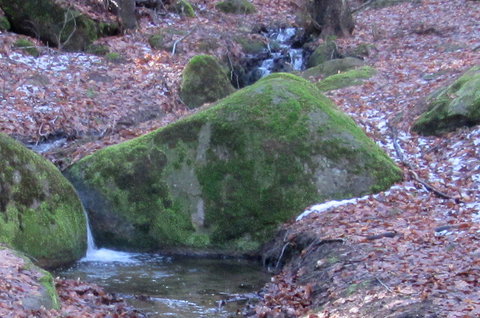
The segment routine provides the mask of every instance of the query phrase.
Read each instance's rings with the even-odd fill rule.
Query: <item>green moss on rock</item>
[[[266,52],[267,48],[266,44],[263,40],[254,38],[247,36],[238,36],[234,38],[236,39],[235,40],[242,48],[244,53],[251,54],[259,54],[263,52]]]
[[[111,245],[127,242],[129,247],[155,249],[179,246],[225,249],[232,251],[253,251],[270,238],[278,225],[299,213],[308,205],[326,200],[362,195],[387,188],[401,177],[400,169],[345,115],[310,82],[290,74],[276,73],[227,97],[211,107],[142,137],[100,151],[76,163],[67,174],[77,187],[92,218],[95,235]]]
[[[0,16],[0,31],[6,31],[10,30],[11,26],[9,21],[8,20],[5,16]]]
[[[451,131],[463,126],[472,126],[480,123],[480,66],[475,66],[469,70],[462,76],[450,85],[437,91],[427,99],[428,111],[422,114],[413,125],[413,130],[424,135],[438,135],[446,132]]]
[[[337,46],[335,42],[330,40],[327,40],[318,46],[309,58],[307,64],[307,68],[311,68],[321,64],[327,61],[338,58],[339,56],[337,49]]]
[[[84,254],[86,247],[86,233],[85,220],[80,202],[73,187],[51,163],[5,135],[0,133],[0,240],[36,259],[39,265],[50,267],[73,262]]]
[[[100,56],[104,56],[110,52],[110,50],[108,46],[99,44],[92,44],[87,47],[86,52],[92,54]]]
[[[329,76],[350,70],[359,67],[364,66],[364,62],[360,59],[349,57],[345,57],[347,58],[329,60],[321,64],[314,67],[308,69],[302,72],[302,77],[307,78],[312,77]]]
[[[358,85],[362,84],[364,79],[368,79],[376,74],[376,71],[373,67],[365,66],[360,68],[333,75],[326,78],[317,83],[317,88],[324,92],[338,89],[350,86]]]
[[[234,89],[228,78],[224,68],[222,66],[213,56],[207,55],[197,55],[191,59],[185,68],[182,75],[182,81],[180,95],[184,103],[190,108],[195,108],[209,102],[213,102],[230,94],[234,91]]]
[[[215,6],[217,9],[226,13],[241,14],[248,14],[255,13],[256,9],[254,5],[247,0],[226,0],[216,4]]]
[[[190,17],[195,17],[195,11],[191,4],[186,0],[176,0],[173,7],[174,11],[179,14],[183,16]]]
[[[97,22],[82,14],[73,8],[63,5],[51,0],[28,0],[20,1],[0,0],[0,6],[3,10],[8,18],[12,26],[17,32],[37,37],[44,42],[50,45],[62,48],[66,50],[84,50],[94,41],[105,32],[109,31],[116,32],[116,30],[110,30],[114,24],[108,24],[109,28],[105,28],[106,23]]]

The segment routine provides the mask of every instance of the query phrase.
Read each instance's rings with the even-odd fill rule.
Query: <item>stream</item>
[[[249,262],[245,260],[229,259],[222,260],[164,256],[159,254],[139,253],[129,253],[96,247],[87,221],[88,246],[87,255],[70,268],[57,271],[55,275],[71,279],[78,279],[100,285],[107,291],[121,296],[131,305],[147,314],[147,317],[164,317],[195,318],[204,317],[221,318],[233,316],[246,303],[232,300],[247,298],[255,298],[256,292],[262,288],[269,278],[257,263]]]

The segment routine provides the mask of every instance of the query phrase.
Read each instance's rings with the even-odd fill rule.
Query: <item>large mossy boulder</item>
[[[103,35],[113,34],[118,32],[118,25],[115,23],[99,22],[95,21],[71,7],[53,0],[24,0],[20,1],[0,0],[0,8],[2,8],[11,25],[12,31],[36,37],[50,45],[71,51],[84,50],[94,41]]]
[[[0,134],[0,242],[4,242],[34,258],[40,266],[52,267],[73,262],[84,255],[86,248],[86,229],[85,218],[80,200],[72,186],[57,169],[54,165],[4,134]]]
[[[90,216],[96,240],[105,245],[135,248],[158,249],[179,246],[227,249],[231,251],[253,251],[269,238],[280,223],[284,222],[311,204],[332,199],[348,198],[382,190],[401,179],[401,172],[378,146],[310,82],[290,74],[276,73],[227,97],[211,107],[149,134],[99,151],[79,161],[68,170],[67,176],[76,186]]]
[[[191,59],[183,71],[180,95],[184,103],[190,108],[195,108],[200,106],[205,103],[216,101],[230,94],[235,90],[228,78],[225,68],[212,56],[208,55],[197,55]]]
[[[480,66],[475,66],[466,72],[466,73],[451,84],[437,91],[427,98],[428,110],[419,117],[414,124],[413,130],[424,135],[438,135],[465,126],[472,126],[480,123]]]

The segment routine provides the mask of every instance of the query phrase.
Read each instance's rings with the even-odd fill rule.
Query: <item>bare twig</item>
[[[384,283],[377,277],[375,277],[378,282],[386,289],[390,292],[393,293],[395,292],[388,286]]]
[[[352,14],[361,10],[365,8],[371,4],[373,2],[377,0],[369,0],[367,1],[359,6],[359,7],[352,9],[351,12]]]
[[[76,31],[77,27],[76,23],[76,19],[74,15],[70,9],[68,9],[65,13],[64,17],[64,21],[61,29],[59,33],[57,38],[58,46],[59,50],[62,50],[65,45],[70,41],[73,35]],[[62,42],[62,34],[65,30],[67,26],[67,24],[71,21],[73,21],[73,29],[67,37],[65,41]],[[71,17],[70,18],[67,16],[71,15]]]
[[[183,40],[196,31],[197,28],[196,27],[194,28],[181,38],[175,41],[173,46],[171,55],[173,56],[175,53],[177,44]]]

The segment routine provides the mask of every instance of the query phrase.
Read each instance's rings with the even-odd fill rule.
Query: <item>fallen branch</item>
[[[441,198],[454,200],[457,204],[461,202],[458,198],[455,198],[441,191],[431,184],[425,180],[419,177],[415,171],[415,167],[405,158],[404,153],[401,147],[398,142],[398,132],[395,126],[389,121],[387,125],[391,133],[392,140],[395,151],[397,156],[404,166],[408,168],[411,175],[413,179],[425,187],[428,191],[432,192]]]
[[[394,291],[388,286],[384,283],[377,277],[375,277],[378,282],[386,289],[390,292],[393,293]]]
[[[175,41],[173,46],[171,55],[173,56],[175,53],[177,44],[186,38],[190,35],[195,31],[196,31],[197,28],[196,27],[194,28],[181,38]]]

